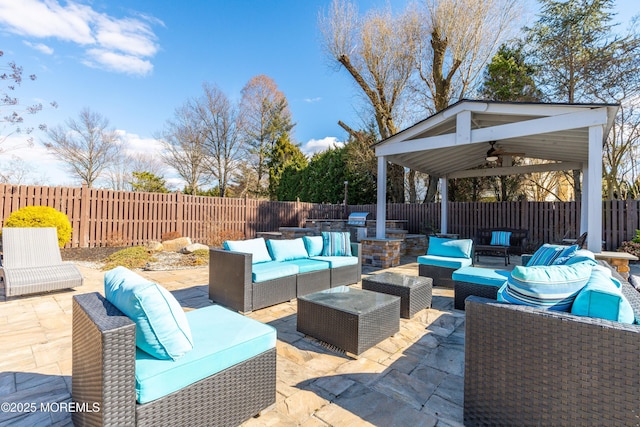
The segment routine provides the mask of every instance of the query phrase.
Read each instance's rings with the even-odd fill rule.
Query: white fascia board
[[[393,155],[411,153],[419,151],[423,151],[441,148],[451,147],[456,145],[456,134],[445,134],[436,136],[404,141],[386,145],[382,145],[375,147],[376,156],[389,156]]]
[[[586,111],[593,109],[595,107],[585,106],[557,105],[551,104],[506,104],[500,103],[496,104],[490,103],[485,113],[492,114],[517,115],[546,116],[551,116],[574,113]]]
[[[606,107],[577,112],[535,119],[473,130],[471,141],[472,143],[506,139],[542,134],[565,130],[588,127],[596,125],[606,125],[608,117]]]

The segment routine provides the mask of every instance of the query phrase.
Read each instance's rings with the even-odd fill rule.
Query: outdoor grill
[[[351,233],[352,238],[358,242],[367,237],[366,217],[370,214],[367,212],[354,212],[349,215],[347,222],[347,225]]]

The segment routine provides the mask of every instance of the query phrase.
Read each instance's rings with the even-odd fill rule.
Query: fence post
[[[79,247],[89,247],[89,231],[90,199],[89,194],[90,190],[87,184],[83,183],[80,190],[80,215],[79,238]]]
[[[175,205],[176,213],[176,225],[175,230],[179,232],[182,236],[186,235],[183,229],[183,203],[184,203],[182,194],[179,190],[176,194],[176,201]]]
[[[248,203],[249,201],[248,194],[245,194],[244,201],[244,231],[245,239],[249,239],[249,233],[248,214]]]

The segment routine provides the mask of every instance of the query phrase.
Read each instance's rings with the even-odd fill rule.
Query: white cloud
[[[163,25],[161,21],[154,18],[141,15],[134,17],[116,18],[96,11],[89,6],[70,1],[63,6],[56,0],[0,0],[0,28],[18,35],[33,38],[52,38],[74,43],[86,48],[86,57],[82,62],[89,66],[104,68],[108,70],[123,73],[145,75],[151,71],[153,66],[149,59],[155,55],[159,48],[156,36],[152,29],[152,24]],[[31,47],[48,53],[45,45],[28,42]]]
[[[304,98],[304,102],[310,103],[314,103],[319,102],[323,99],[320,97],[317,97],[313,98]]]
[[[330,148],[338,148],[344,146],[344,142],[338,141],[337,137],[327,137],[318,140],[316,139],[312,139],[302,146],[302,150],[304,154],[311,155],[324,151]]]
[[[123,130],[118,130],[118,132],[121,136],[123,141],[125,154],[130,155],[144,154],[155,157],[159,157],[163,149],[162,144],[157,139],[151,138],[141,138],[138,134],[128,133]]]
[[[145,75],[152,71],[153,67],[150,61],[142,59],[138,57],[100,49],[90,49],[86,51],[90,59],[83,61],[84,64],[95,68],[105,68],[112,71],[128,74],[141,75]]]
[[[53,48],[50,47],[42,43],[32,43],[24,40],[24,44],[44,54],[48,55],[52,55],[54,52]]]

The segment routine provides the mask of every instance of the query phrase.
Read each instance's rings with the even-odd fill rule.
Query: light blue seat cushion
[[[590,277],[593,266],[588,262],[568,265],[535,266],[529,267],[515,266],[507,281],[499,290],[497,300],[515,304],[527,305],[546,309],[569,312],[577,294],[586,284]]]
[[[262,282],[296,274],[299,272],[298,266],[277,261],[272,261],[268,262],[265,262],[252,265],[252,282]]]
[[[317,256],[321,256],[323,249],[323,236],[303,236],[303,241],[305,245],[307,252],[310,257]]]
[[[457,269],[464,267],[471,266],[472,262],[471,258],[451,257],[432,255],[422,255],[422,256],[417,257],[418,264],[422,264],[429,265],[448,268]]]
[[[105,297],[136,324],[136,346],[155,358],[162,359],[178,359],[193,349],[193,342],[191,332],[184,311],[174,296],[163,287],[140,276],[124,267],[120,266],[106,272],[104,278]]]
[[[325,261],[318,260],[305,258],[306,259],[297,259],[283,262],[283,264],[289,265],[294,265],[298,267],[300,273],[304,273],[321,270],[325,270],[330,268],[329,262]]]
[[[449,239],[430,236],[429,239],[429,244],[426,255],[430,255],[453,258],[471,258],[473,242],[471,239]]]
[[[510,240],[512,233],[513,232],[507,231],[492,231],[490,245],[505,246],[510,246]]]
[[[253,239],[232,241],[225,241],[223,244],[224,249],[227,250],[237,252],[248,253],[252,254],[252,263],[254,264],[273,260],[268,251],[264,238],[257,238]]]
[[[458,281],[500,287],[506,282],[510,274],[509,271],[475,267],[470,266],[468,267],[464,267],[457,270],[452,273],[452,279]]]
[[[336,268],[354,265],[358,264],[358,257],[350,256],[317,256],[310,259],[314,260],[328,262],[331,268]]]
[[[217,305],[214,305],[185,313],[193,335],[194,345],[193,350],[177,361],[155,359],[140,351],[136,353],[135,371],[136,389],[136,398],[139,403],[145,403],[162,397],[275,347],[277,334],[274,328]]]
[[[632,324],[635,320],[634,312],[629,302],[622,293],[619,282],[612,278],[610,272],[598,268],[594,268],[588,281],[585,287],[579,292],[574,301],[571,309],[571,313],[581,316],[585,316],[604,319]]]
[[[350,237],[350,232],[322,232],[323,245],[322,256],[352,256]]]

